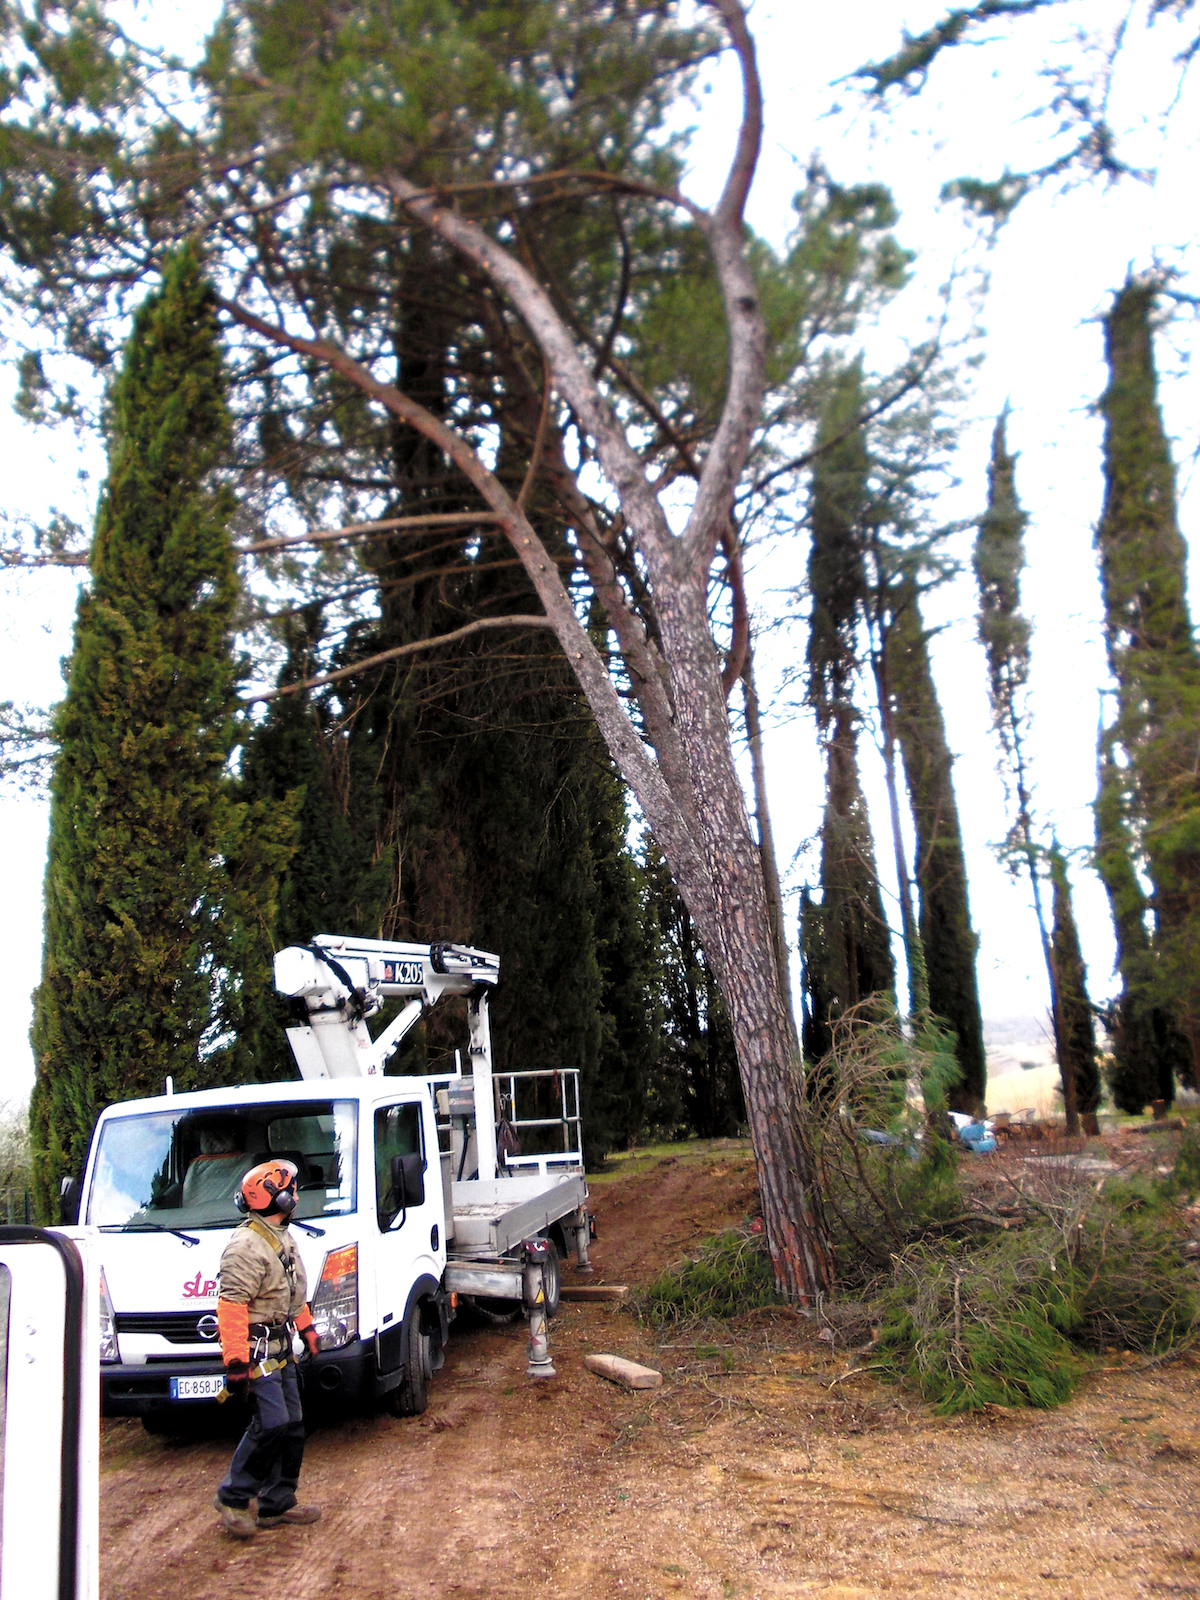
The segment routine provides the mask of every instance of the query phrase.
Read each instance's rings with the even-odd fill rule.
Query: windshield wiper
[[[152,1221],[144,1220],[139,1223],[100,1225],[98,1232],[114,1232],[159,1231],[169,1233],[182,1240],[190,1247],[201,1243],[199,1239],[179,1229],[169,1227]]]
[[[321,1237],[325,1236],[326,1230],[316,1226],[308,1222],[297,1219],[293,1216],[290,1222],[290,1226],[294,1227],[298,1227],[302,1229],[311,1236]]]

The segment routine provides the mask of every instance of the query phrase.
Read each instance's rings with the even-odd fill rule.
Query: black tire
[[[510,1325],[522,1315],[524,1308],[522,1301],[462,1295],[459,1303],[483,1321],[494,1326]],[[547,1246],[544,1273],[547,1318],[553,1318],[558,1312],[561,1295],[561,1255],[554,1238],[548,1236],[544,1239]]]
[[[426,1409],[428,1401],[428,1386],[433,1370],[433,1337],[422,1328],[422,1309],[419,1303],[413,1303],[406,1316],[401,1341],[401,1350],[405,1372],[399,1385],[387,1393],[384,1402],[386,1409],[392,1414],[400,1417],[421,1415]]]
[[[523,1307],[521,1301],[485,1298],[465,1295],[460,1296],[459,1304],[461,1309],[465,1309],[483,1323],[493,1326],[504,1326],[511,1325],[521,1316]]]
[[[561,1296],[561,1261],[558,1248],[553,1238],[546,1238],[547,1253],[543,1273],[546,1301],[545,1307],[547,1318],[553,1318],[558,1312]]]

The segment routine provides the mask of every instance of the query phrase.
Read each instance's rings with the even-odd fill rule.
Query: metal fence
[[[0,1189],[0,1219],[6,1225],[22,1224],[29,1225],[33,1220],[32,1196],[28,1189]]]

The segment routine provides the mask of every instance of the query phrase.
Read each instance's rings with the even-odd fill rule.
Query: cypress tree
[[[1060,994],[1057,951],[1060,901],[1065,915],[1070,918],[1070,893],[1061,859],[1061,889],[1052,860],[1055,901],[1055,934],[1050,935],[1043,901],[1040,863],[1043,853],[1035,838],[1026,750],[1031,720],[1027,697],[1030,662],[1031,625],[1020,609],[1020,580],[1025,561],[1024,536],[1027,518],[1019,503],[1015,481],[1016,457],[1007,449],[1006,412],[995,423],[988,474],[988,505],[979,525],[973,556],[980,601],[977,631],[986,653],[992,722],[1001,746],[1001,771],[1009,804],[1015,812],[1004,848],[1014,875],[1023,863],[1028,875],[1050,991],[1051,1015],[1069,1133],[1077,1132],[1080,1112],[1094,1120],[1095,1106],[1083,1107],[1079,1097],[1090,1098],[1094,1063],[1094,1040],[1085,1050],[1080,1044],[1074,1009]],[[1070,982],[1087,1000],[1082,972]],[[1082,1061],[1086,1086],[1076,1082],[1076,1065]]]
[[[874,844],[857,762],[857,716],[851,696],[860,665],[858,637],[862,624],[866,581],[864,561],[865,521],[868,514],[868,455],[858,416],[862,408],[861,374],[857,363],[838,377],[822,414],[812,485],[808,576],[812,612],[807,653],[809,701],[826,744],[826,800],[821,832],[821,903],[817,907],[806,894],[801,913],[801,943],[804,965],[804,1055],[813,1063],[831,1047],[831,1021],[865,1000],[894,990],[895,970],[876,866]]]
[[[1107,1011],[1106,1023],[1113,1047],[1108,1083],[1118,1109],[1137,1116],[1156,1098],[1173,1103],[1176,1077],[1185,1077],[1190,1069],[1190,1049],[1168,1011],[1156,999],[1156,970],[1148,923],[1148,902],[1134,865],[1134,848],[1127,820],[1124,782],[1114,754],[1115,736],[1111,730],[1101,730],[1098,769],[1098,792],[1095,807],[1096,847],[1094,861],[1108,896],[1116,940],[1116,965],[1121,981],[1121,993]]]
[[[714,976],[688,912],[652,839],[648,841],[644,861],[649,910],[659,930],[662,1027],[660,1063],[651,1086],[648,1121],[665,1133],[689,1131],[703,1138],[732,1136],[745,1121],[746,1112],[731,1026]]]
[[[915,878],[920,892],[919,932],[926,963],[930,1010],[953,1030],[961,1078],[948,1094],[950,1108],[974,1114],[983,1109],[986,1086],[986,1064],[975,962],[978,941],[971,927],[964,852],[952,777],[952,758],[934,682],[915,580],[904,576],[888,592],[884,653],[885,681],[896,738],[900,748],[916,832]]]
[[[228,529],[233,496],[213,479],[229,437],[215,300],[191,247],[167,259],[161,287],[139,310],[111,398],[109,471],[97,515],[88,586],[78,603],[66,697],[56,710],[44,956],[32,1031],[37,1077],[30,1109],[40,1215],[52,1215],[60,1176],[80,1169],[96,1115],[112,1101],[160,1091],[167,1076],[182,1090],[254,1068],[275,909],[276,874],[292,848],[292,823],[285,807],[269,814],[237,793],[226,770],[238,729],[232,648],[238,587]]]
[[[1070,1085],[1077,1115],[1085,1133],[1092,1135],[1099,1133],[1097,1118],[1101,1089],[1096,1052],[1094,1014],[1087,995],[1086,976],[1064,855],[1055,840],[1048,854],[1053,894],[1053,923],[1052,946],[1057,998],[1056,1039],[1064,1087]]]
[[[1143,865],[1152,887],[1152,1002],[1169,1012],[1190,1043],[1193,1078],[1200,1044],[1200,664],[1186,600],[1186,547],[1178,526],[1174,467],[1158,403],[1151,323],[1159,284],[1153,279],[1129,279],[1117,294],[1104,322],[1109,383],[1103,396],[1105,499],[1095,538],[1101,566],[1108,659],[1117,687],[1117,715],[1112,733],[1125,758],[1110,769],[1107,805],[1123,811],[1137,864]],[[1141,972],[1126,982],[1126,991],[1144,986]]]

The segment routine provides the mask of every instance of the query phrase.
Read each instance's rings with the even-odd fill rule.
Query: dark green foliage
[[[1024,535],[1028,519],[1019,502],[1015,482],[1016,457],[1007,449],[1005,413],[995,422],[988,476],[989,491],[987,509],[980,521],[972,558],[981,602],[977,630],[986,652],[992,716],[1005,758],[1006,776],[1020,765],[1022,741],[1028,730],[1028,713],[1020,698],[1029,683],[1031,625],[1020,609],[1020,578],[1025,564]]]
[[[585,1153],[590,1168],[612,1147],[629,1147],[643,1129],[662,1050],[663,1003],[659,986],[661,951],[657,940],[653,889],[628,842],[628,818],[623,787],[605,760],[590,776],[588,787],[592,819],[591,856],[596,892],[594,926],[600,982],[599,1002],[600,1034],[596,1071],[585,1098]]]
[[[986,1065],[975,963],[977,940],[970,923],[966,870],[957,806],[952,781],[952,760],[933,677],[915,580],[903,578],[889,592],[885,655],[886,687],[911,802],[916,833],[915,877],[920,890],[920,937],[926,961],[930,1010],[952,1029],[962,1078],[949,1093],[950,1108],[975,1114],[985,1099]]]
[[[806,894],[801,913],[801,944],[804,967],[805,1035],[802,1041],[805,1058],[815,1063],[831,1048],[831,1021],[876,996],[889,1009],[894,1002],[895,968],[875,863],[874,846],[867,809],[858,776],[855,734],[849,711],[844,709],[827,744],[826,802],[821,834],[821,904],[813,905]]]
[[[1186,548],[1178,527],[1174,469],[1158,403],[1151,327],[1158,282],[1130,279],[1117,295],[1104,323],[1109,383],[1100,403],[1104,415],[1105,503],[1095,538],[1101,561],[1108,659],[1117,687],[1117,714],[1110,735],[1122,758],[1108,755],[1100,804],[1104,809],[1101,871],[1115,885],[1114,920],[1130,919],[1125,942],[1133,947],[1141,942],[1131,925],[1132,908],[1117,909],[1131,897],[1118,857],[1123,843],[1150,880],[1153,927],[1149,961],[1136,947],[1129,951],[1139,968],[1123,978],[1126,991],[1143,989],[1152,1004],[1167,1011],[1185,1036],[1200,1039],[1200,767],[1197,762],[1197,729],[1200,725],[1200,657],[1193,636],[1186,595]]]
[[[658,933],[658,1004],[661,1021],[660,1053],[651,1082],[646,1114],[648,1125],[666,1134],[692,1133],[704,1138],[734,1136],[745,1121],[746,1111],[731,1025],[714,976],[691,919],[654,844],[648,840],[644,858],[647,913],[653,917]]]
[[[1053,924],[1052,945],[1057,1006],[1056,1035],[1058,1053],[1064,1085],[1070,1073],[1078,1115],[1088,1120],[1084,1125],[1091,1133],[1097,1132],[1094,1119],[1100,1103],[1101,1088],[1096,1049],[1094,1015],[1088,999],[1086,984],[1087,973],[1081,950],[1065,859],[1056,842],[1048,853],[1053,890]]]
[[[1115,760],[1113,733],[1101,731],[1097,799],[1094,806],[1096,834],[1095,866],[1107,892],[1116,938],[1118,970],[1122,992],[1108,1008],[1105,1020],[1113,1047],[1108,1082],[1116,1107],[1129,1114],[1139,1115],[1152,1100],[1162,1098],[1168,1105],[1174,1100],[1176,1075],[1186,1077],[1191,1059],[1187,1042],[1163,1005],[1157,1002],[1155,961],[1148,926],[1146,896],[1134,867],[1133,843],[1126,817],[1122,777]]]
[[[706,1241],[695,1257],[661,1273],[636,1297],[637,1312],[658,1327],[668,1327],[708,1318],[731,1318],[757,1308],[780,1304],[764,1233],[732,1228]]]
[[[851,698],[859,667],[859,634],[862,626],[867,582],[864,558],[870,512],[867,482],[869,463],[860,416],[864,403],[860,371],[856,365],[836,378],[822,413],[812,484],[808,578],[811,602],[807,697],[826,742],[826,800],[821,832],[821,903],[814,905],[806,890],[801,912],[801,947],[804,971],[804,1021],[802,1043],[805,1059],[814,1064],[830,1050],[832,1021],[874,995],[890,996],[895,984],[895,968],[875,860],[874,843],[857,764],[857,717]]]
[[[160,1091],[168,1075],[180,1090],[255,1073],[275,908],[276,874],[291,851],[293,828],[286,806],[269,808],[240,798],[225,769],[237,734],[233,632],[238,590],[227,527],[233,501],[212,475],[229,438],[214,301],[194,251],[169,258],[161,287],[140,309],[111,402],[109,473],[97,517],[89,588],[79,599],[66,698],[57,709],[43,975],[35,1000],[33,1043],[38,1074],[31,1109],[39,1209],[51,1216],[61,1174],[79,1170],[96,1114],[112,1101]]]
[[[825,733],[838,707],[847,702],[859,667],[859,635],[867,587],[865,553],[871,509],[868,482],[870,464],[861,417],[865,404],[860,364],[834,375],[821,413],[813,468],[809,517],[811,540],[808,561],[808,585],[811,605],[807,657],[807,699],[816,714],[819,730]]]

